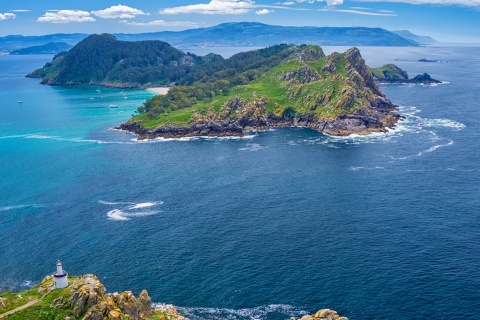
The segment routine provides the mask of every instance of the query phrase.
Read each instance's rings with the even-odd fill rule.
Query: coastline
[[[157,95],[166,95],[170,89],[169,87],[150,87],[145,89],[146,90],[156,94]]]

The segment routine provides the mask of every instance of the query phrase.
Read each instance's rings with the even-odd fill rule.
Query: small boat
[[[107,107],[112,108],[118,108],[118,106],[114,104],[111,104]]]
[[[22,103],[22,101],[20,100],[18,100],[17,103]]]
[[[101,93],[101,92],[98,88],[96,91],[97,93]]]

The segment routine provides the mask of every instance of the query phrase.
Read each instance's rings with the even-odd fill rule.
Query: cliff
[[[367,134],[373,132],[386,132],[388,127],[393,127],[400,116],[393,111],[397,108],[386,98],[377,85],[371,72],[357,48],[351,48],[342,54],[334,53],[326,57],[320,47],[313,46],[290,47],[290,55],[283,62],[261,74],[258,78],[244,84],[231,87],[219,93],[204,97],[195,95],[198,90],[211,88],[207,86],[194,86],[189,88],[179,87],[173,89],[165,96],[156,97],[139,109],[140,115],[134,117],[117,128],[136,133],[140,139],[160,137],[171,138],[189,136],[217,136],[244,135],[246,130],[267,128],[279,126],[305,126],[332,135]]]
[[[54,319],[71,320],[79,319],[88,320],[189,320],[183,316],[171,305],[157,305],[153,308],[147,292],[143,290],[137,298],[129,291],[118,293],[107,294],[103,285],[94,274],[88,274],[77,277],[70,277],[69,286],[62,289],[54,289],[53,276],[48,276],[38,285],[30,289],[16,293],[9,291],[0,294],[0,319],[6,319],[10,320],[23,319],[50,320]],[[340,317],[335,311],[328,309],[322,309],[314,314],[302,316],[299,320],[348,320],[348,318]]]
[[[371,68],[372,73],[375,81],[379,83],[404,83],[423,84],[428,85],[432,84],[441,83],[441,81],[436,80],[432,79],[430,75],[426,73],[420,74],[411,79],[409,77],[406,71],[397,66],[393,64],[388,64],[381,67],[375,68]]]
[[[127,319],[138,320],[149,319],[188,320],[179,314],[173,306],[163,305],[151,309],[151,300],[147,293],[144,289],[137,298],[129,291],[118,293],[107,294],[103,285],[95,275],[88,274],[78,277],[71,277],[69,287],[61,289],[54,289],[53,276],[48,276],[38,285],[29,290],[23,291],[19,293],[7,292],[0,294],[0,319],[58,319],[71,320],[75,319],[92,320],[114,320]]]

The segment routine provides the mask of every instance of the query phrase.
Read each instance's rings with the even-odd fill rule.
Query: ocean
[[[480,313],[480,121],[480,60],[478,47],[443,47],[391,48],[366,47],[360,49],[369,66],[396,63],[412,76],[425,72],[444,83],[434,86],[412,85],[381,85],[381,89],[399,108],[404,120],[388,133],[336,138],[303,128],[281,128],[253,133],[243,138],[195,138],[168,140],[137,141],[133,135],[110,129],[126,120],[151,93],[140,90],[123,90],[90,86],[72,87],[49,87],[23,76],[51,60],[51,56],[0,56],[0,290],[28,288],[54,272],[57,258],[71,275],[95,273],[109,292],[131,290],[136,295],[146,288],[154,302],[172,304],[191,319],[287,319],[330,307],[350,319],[476,319]],[[325,47],[326,53],[347,48]],[[417,62],[423,57],[437,62]]]

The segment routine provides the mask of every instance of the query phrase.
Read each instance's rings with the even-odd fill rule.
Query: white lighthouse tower
[[[64,288],[68,286],[68,273],[64,270],[63,270],[61,261],[59,260],[58,259],[56,266],[57,270],[56,271],[53,275],[54,276],[55,288]]]

